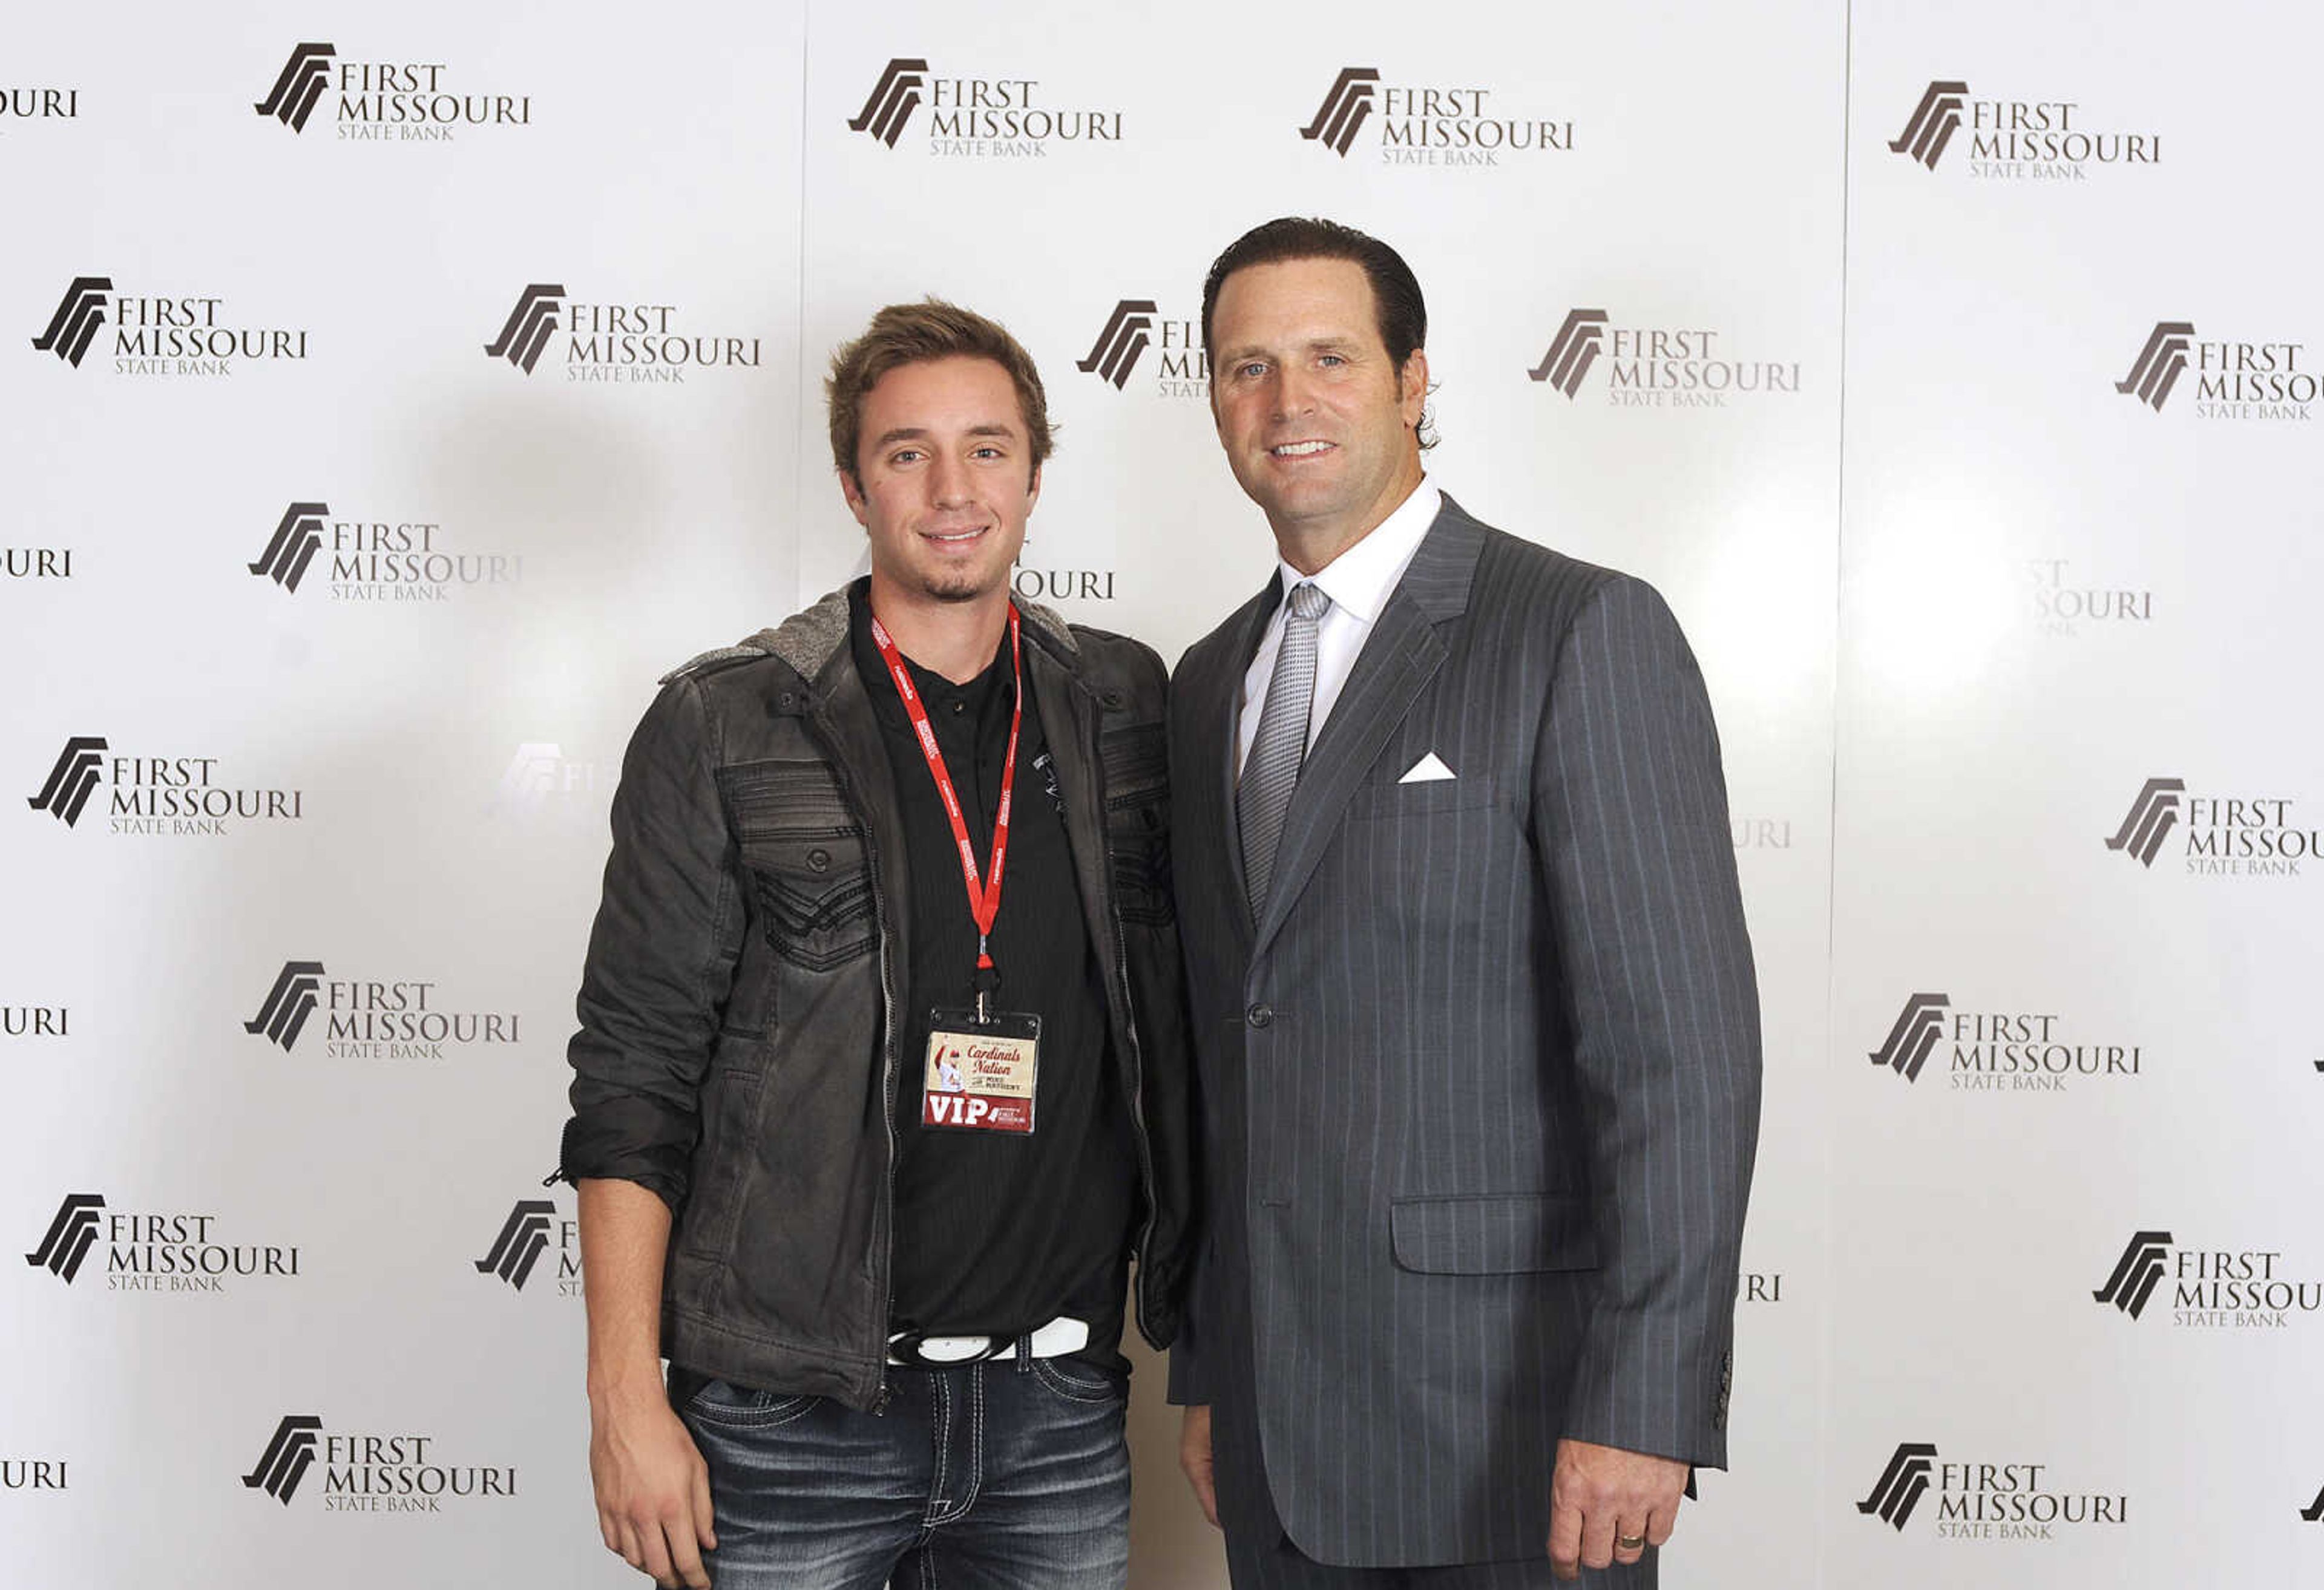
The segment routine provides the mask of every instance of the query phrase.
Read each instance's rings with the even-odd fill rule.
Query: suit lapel
[[[1338,831],[1346,806],[1387,742],[1445,657],[1447,648],[1436,625],[1462,613],[1484,533],[1449,498],[1384,607],[1299,775],[1276,858],[1271,893],[1259,921],[1254,951],[1263,953]],[[1240,878],[1239,837],[1234,847]]]

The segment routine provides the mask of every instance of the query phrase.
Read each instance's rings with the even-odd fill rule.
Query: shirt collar
[[[1334,604],[1367,624],[1373,622],[1441,509],[1443,492],[1425,480],[1387,519],[1311,577],[1278,559],[1281,590],[1286,594],[1297,583],[1311,579]]]

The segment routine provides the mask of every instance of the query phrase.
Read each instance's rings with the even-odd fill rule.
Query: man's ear
[[[851,469],[839,472],[844,499],[858,523],[868,529],[868,507],[854,471]]]
[[[1428,388],[1427,363],[1425,349],[1416,347],[1408,356],[1399,374],[1399,402],[1406,427],[1416,429],[1423,418]]]
[[[1032,470],[1028,487],[1027,504],[1028,514],[1037,502],[1040,492],[1042,476],[1042,466],[1037,464]]]

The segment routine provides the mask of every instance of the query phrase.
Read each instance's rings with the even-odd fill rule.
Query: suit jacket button
[[[1274,1015],[1270,1006],[1263,1002],[1250,1006],[1246,1014],[1249,1025],[1254,1028],[1266,1028],[1271,1024]]]

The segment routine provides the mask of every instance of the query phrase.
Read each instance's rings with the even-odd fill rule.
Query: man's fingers
[[[710,1590],[711,1581],[701,1557],[696,1539],[698,1526],[690,1515],[681,1514],[666,1522],[663,1527],[674,1582],[692,1590]]]
[[[1649,1545],[1659,1548],[1666,1543],[1674,1532],[1678,1511],[1674,1507],[1657,1506],[1651,1512],[1645,1532]]]
[[[1601,1504],[1583,1512],[1580,1555],[1581,1566],[1592,1570],[1607,1568],[1613,1559],[1616,1511],[1610,1506]]]
[[[693,1487],[695,1532],[701,1549],[715,1552],[717,1543],[715,1530],[715,1514],[706,1465],[697,1462],[694,1468]]]
[[[633,1564],[652,1577],[659,1586],[674,1586],[678,1583],[662,1527],[650,1521],[638,1529],[637,1535],[641,1558]]]
[[[1583,1519],[1580,1509],[1563,1496],[1554,1493],[1548,1551],[1554,1571],[1558,1578],[1567,1581],[1578,1577],[1583,1530]]]
[[[613,1548],[627,1564],[641,1572],[645,1571],[646,1558],[638,1532],[627,1519],[617,1521],[618,1541]]]
[[[1636,1564],[1642,1559],[1648,1542],[1648,1525],[1635,1521],[1631,1516],[1617,1515],[1613,1528],[1612,1561],[1625,1566]]]

